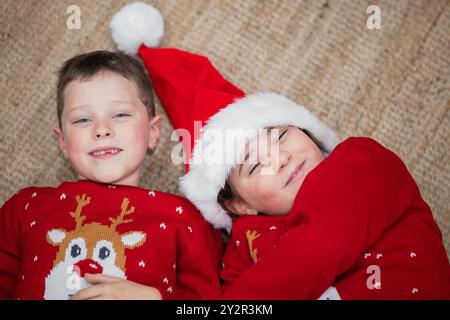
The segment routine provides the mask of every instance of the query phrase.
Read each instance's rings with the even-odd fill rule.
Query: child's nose
[[[111,137],[111,133],[109,132],[97,132],[96,135],[97,138],[99,138],[103,136],[109,137],[110,135]]]
[[[291,158],[291,154],[287,152],[280,152],[278,153],[274,153],[270,156],[261,159],[261,164],[264,169],[265,169],[264,173],[267,174],[276,174],[282,170],[289,162]]]
[[[95,137],[97,138],[110,137],[114,136],[114,134],[113,130],[106,125],[104,124],[99,124],[96,129],[95,132]]]
[[[289,162],[291,158],[291,153],[287,152],[280,152],[279,159],[279,169],[281,169],[286,166]]]

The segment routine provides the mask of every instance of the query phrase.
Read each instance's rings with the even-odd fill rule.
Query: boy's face
[[[244,160],[248,155],[248,160],[244,161],[232,170],[229,177],[231,184],[241,199],[230,200],[226,205],[231,211],[241,215],[246,214],[256,214],[260,212],[271,215],[280,215],[289,213],[297,193],[304,180],[306,175],[322,161],[324,157],[318,146],[302,131],[296,127],[287,126],[265,130],[247,144],[244,154]]]
[[[58,128],[54,129],[59,146],[65,157],[69,160],[76,171],[79,179],[87,179],[104,183],[132,185],[138,186],[140,174],[148,148],[156,148],[159,139],[161,123],[161,117],[155,117],[150,120],[146,106],[140,101],[137,88],[133,82],[116,73],[106,71],[98,74],[86,81],[75,80],[69,83],[64,92],[64,109],[61,117],[62,131]]]

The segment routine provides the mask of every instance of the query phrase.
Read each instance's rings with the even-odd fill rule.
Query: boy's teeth
[[[118,150],[116,149],[111,149],[113,150],[102,151],[98,151],[93,153],[94,156],[98,156],[103,155],[107,153],[109,153],[114,154],[118,152]]]

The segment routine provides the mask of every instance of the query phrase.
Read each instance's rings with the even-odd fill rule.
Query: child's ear
[[[235,198],[235,199],[230,200],[226,200],[224,203],[227,209],[232,212],[238,215],[257,215],[258,211],[256,210],[244,201],[245,200]]]
[[[58,145],[65,158],[67,158],[69,157],[67,147],[65,142],[64,135],[61,130],[60,128],[54,128],[53,131],[57,140]]]
[[[150,121],[150,129],[149,148],[151,149],[155,149],[158,144],[161,131],[162,124],[162,120],[163,120],[161,116],[154,116]]]

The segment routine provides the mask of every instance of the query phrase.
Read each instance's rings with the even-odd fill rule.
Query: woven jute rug
[[[199,0],[157,0],[148,2],[160,10],[165,19],[166,35],[161,46],[178,48],[207,55],[224,76],[248,93],[260,91],[275,91],[307,106],[343,138],[350,136],[371,136],[402,157],[416,180],[442,231],[447,250],[450,254],[450,154],[448,146],[450,135],[450,3],[446,0],[327,1]],[[58,151],[52,130],[57,125],[55,97],[56,72],[65,60],[77,54],[100,49],[115,50],[108,26],[111,18],[127,1],[103,0],[99,1],[1,0],[0,8],[0,205],[20,189],[27,186],[56,186],[62,181],[75,179],[74,173]],[[172,128],[159,104],[157,112],[166,118],[160,146],[147,158],[142,187],[177,193],[177,179],[183,172],[183,166],[171,163],[170,154],[175,142],[170,141]],[[380,7],[381,29],[369,29],[366,22],[370,14],[366,10],[371,3]],[[69,4],[80,7],[81,29],[71,29],[67,27]]]

